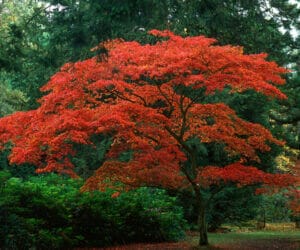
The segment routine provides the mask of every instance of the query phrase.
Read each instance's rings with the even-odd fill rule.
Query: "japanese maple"
[[[183,38],[168,31],[152,30],[151,34],[162,39],[156,43],[143,45],[137,42],[127,42],[120,39],[109,41],[98,45],[108,52],[84,61],[65,64],[41,90],[48,93],[39,100],[41,105],[37,110],[16,113],[0,120],[0,141],[3,148],[8,143],[12,144],[10,162],[19,164],[27,162],[36,165],[38,173],[53,171],[77,176],[69,156],[76,154],[74,144],[91,144],[90,137],[95,134],[103,134],[112,138],[112,143],[107,151],[103,165],[86,182],[82,190],[104,189],[110,187],[126,189],[144,185],[172,188],[189,187],[194,191],[199,211],[200,244],[208,244],[205,217],[206,201],[202,198],[201,188],[228,182],[246,185],[257,183],[280,186],[287,186],[293,183],[293,177],[286,174],[270,174],[252,166],[248,166],[247,162],[260,162],[257,151],[264,152],[269,151],[271,144],[283,145],[265,127],[240,119],[233,109],[222,103],[206,103],[204,97],[229,88],[231,93],[242,92],[251,89],[273,98],[287,98],[275,85],[285,84],[281,74],[288,72],[275,63],[266,61],[267,54],[245,55],[241,47],[215,45],[216,40],[200,36]],[[227,153],[237,161],[227,166],[198,166],[196,159],[199,152],[188,143],[191,138],[196,138],[203,143],[218,143],[224,145]],[[120,155],[124,152],[132,152],[129,161],[120,161]]]

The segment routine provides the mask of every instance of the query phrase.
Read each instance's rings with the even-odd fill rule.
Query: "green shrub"
[[[30,177],[27,181],[13,177],[7,171],[0,171],[0,248],[17,249],[27,249],[33,247],[39,249],[57,249],[81,246],[104,246],[134,242],[174,241],[184,236],[185,223],[182,210],[176,203],[176,199],[168,196],[164,190],[151,188],[140,188],[133,191],[122,193],[118,198],[112,198],[113,191],[102,192],[80,193],[79,188],[82,184],[82,180],[74,180],[54,174]]]
[[[18,178],[11,178],[7,179],[2,186],[1,190],[0,205],[0,247],[5,247],[11,249],[27,249],[33,246],[40,248],[49,248],[54,249],[61,248],[66,243],[58,232],[66,230],[71,218],[68,214],[68,203],[65,203],[69,196],[78,192],[78,185],[67,180],[64,180],[54,175],[40,177],[32,177],[27,181],[23,181]],[[49,182],[56,180],[56,185],[49,185]],[[0,177],[7,175],[2,172]]]
[[[257,219],[263,221],[275,223],[285,222],[289,222],[291,220],[292,216],[292,212],[288,206],[289,202],[289,198],[284,192],[280,193],[281,192],[270,195],[262,195],[261,197],[261,201],[257,209],[258,214]]]
[[[122,193],[119,197],[112,199],[111,196],[113,192],[99,193],[101,192],[84,193],[77,204],[78,205],[73,212],[75,233],[83,236],[85,240],[84,245],[97,246],[111,245],[123,243],[138,242],[148,242],[171,241],[177,240],[183,237],[186,223],[183,218],[182,209],[176,205],[176,199],[168,196],[164,190],[149,188],[141,188],[126,193]]]

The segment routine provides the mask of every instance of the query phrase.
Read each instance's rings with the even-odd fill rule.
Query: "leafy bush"
[[[11,177],[9,172],[0,171],[0,248],[17,249],[27,249],[33,247],[40,249],[55,249],[79,246],[103,246],[133,242],[160,241],[168,241],[177,240],[184,236],[184,221],[181,208],[177,206],[175,198],[168,196],[164,190],[149,188],[142,188],[122,194],[115,198],[111,198],[114,191],[85,193],[80,193],[79,188],[82,184],[81,180],[74,180],[53,174],[49,175],[31,177],[26,181],[19,178]]]
[[[185,221],[183,220],[182,209],[176,205],[175,198],[166,195],[166,192],[163,190],[147,188],[141,188],[127,193],[123,193],[117,198],[111,199],[112,192],[100,193],[101,192],[84,193],[76,205],[78,205],[73,212],[75,233],[84,237],[85,241],[84,245],[90,245],[97,246],[110,245],[118,243],[141,242],[154,242],[178,240],[184,236],[184,229]]]
[[[8,173],[3,171],[0,175],[2,179],[6,178],[6,181],[2,182],[0,202],[0,208],[1,212],[0,217],[0,237],[1,247],[5,247],[11,249],[27,249],[33,246],[40,248],[49,248],[54,249],[59,248],[65,245],[63,238],[60,233],[66,231],[71,218],[68,214],[68,202],[64,202],[73,195],[78,192],[78,188],[75,182],[52,175],[41,177],[32,177],[27,181],[23,181],[18,178],[8,178]],[[53,182],[56,184],[49,184]]]
[[[269,222],[275,223],[284,222],[289,222],[292,217],[292,212],[288,206],[289,199],[288,195],[284,194],[284,192],[280,193],[276,193],[272,195],[263,195],[261,196],[262,200],[258,207],[257,206],[258,218],[259,220]]]

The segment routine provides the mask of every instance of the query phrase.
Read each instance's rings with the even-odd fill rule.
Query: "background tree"
[[[169,29],[181,35],[197,35],[201,34],[215,38],[222,44],[242,45],[247,53],[254,53],[267,52],[272,60],[276,60],[280,65],[298,61],[299,54],[294,52],[298,47],[298,40],[293,40],[290,34],[293,27],[299,27],[299,9],[296,5],[284,0],[276,1],[242,1],[238,0],[222,1],[195,0],[181,1],[176,0],[168,1],[153,1],[145,0],[123,1],[86,1],[56,0],[43,2],[24,0],[20,1],[8,0],[1,5],[3,12],[1,19],[2,26],[6,31],[1,33],[6,35],[0,41],[5,43],[0,51],[5,53],[0,58],[8,68],[22,67],[14,70],[14,86],[26,93],[30,99],[28,104],[29,108],[37,107],[35,100],[42,95],[37,89],[48,81],[51,75],[59,69],[65,62],[82,60],[92,56],[90,49],[100,42],[109,39],[120,37],[130,40],[145,40],[145,33],[151,29]],[[286,33],[280,32],[284,28]]]
[[[0,31],[0,73],[2,78],[9,88],[22,91],[28,98],[28,102],[22,108],[27,109],[30,107],[36,107],[36,103],[35,99],[40,96],[39,88],[42,82],[44,83],[48,81],[49,75],[54,73],[57,67],[48,55],[52,53],[47,45],[48,35],[45,30],[48,21],[46,7],[38,1],[21,0],[23,1],[8,0],[1,4],[1,13],[0,20],[1,24]]]
[[[23,108],[26,104],[27,100],[25,96],[21,91],[17,90],[13,90],[11,89],[7,86],[3,84],[0,84],[0,117],[2,117],[18,110],[22,110]]]
[[[269,54],[271,59],[281,64],[295,62],[299,58],[299,54],[292,53],[298,48],[298,42],[292,36],[292,32],[293,28],[299,29],[299,8],[296,3],[293,4],[288,1],[283,0],[275,1],[262,1],[256,0],[252,1],[234,0],[225,1],[211,0],[191,0],[187,1],[173,1],[174,7],[171,21],[173,29],[177,32],[186,32],[190,35],[203,34],[209,37],[214,37],[222,44],[230,44],[244,46],[246,53],[256,53],[265,52]]]
[[[24,0],[20,1],[8,0],[1,4],[2,13],[1,17],[0,40],[0,66],[11,78],[12,86],[26,93],[29,98],[26,108],[34,108],[38,106],[35,100],[41,97],[40,87],[49,80],[50,76],[60,68],[65,62],[85,59],[95,54],[89,50],[102,41],[116,37],[121,37],[135,39],[142,36],[146,29],[163,27],[166,22],[165,18],[168,7],[161,1],[116,1],[67,1],[36,1]]]

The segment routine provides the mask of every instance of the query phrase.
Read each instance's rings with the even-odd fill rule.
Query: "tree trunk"
[[[299,229],[300,229],[300,219],[296,220],[296,228]]]
[[[199,246],[208,245],[207,226],[205,215],[205,204],[199,189],[198,187],[196,190],[195,188],[197,203],[196,201],[198,212],[198,225],[200,237],[199,242]]]
[[[205,206],[202,201],[199,208],[198,223],[200,236],[199,243],[200,246],[207,245],[208,245],[207,227],[207,225],[205,215]]]
[[[191,177],[188,172],[184,171],[185,174],[187,178],[190,182],[194,190],[195,194],[197,210],[198,210],[198,226],[200,239],[199,240],[199,246],[203,246],[208,245],[207,225],[205,215],[206,204],[202,196],[200,188],[200,185],[195,182],[194,180],[194,176],[196,176],[196,167],[197,169],[196,155],[193,153],[196,151],[190,150],[191,151],[190,156],[191,163],[191,167],[193,174]]]

